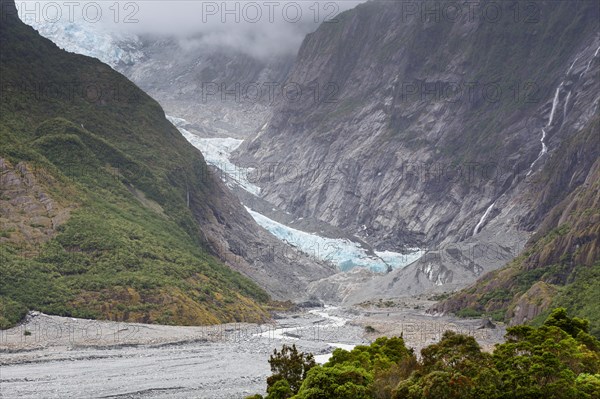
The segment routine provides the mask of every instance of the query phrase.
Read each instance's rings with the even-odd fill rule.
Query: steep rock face
[[[267,127],[261,130],[240,149],[239,160],[260,164],[278,163],[281,169],[264,176],[264,198],[298,215],[313,215],[373,238],[384,245],[427,243],[470,237],[486,208],[502,195],[512,194],[525,177],[540,150],[541,129],[550,118],[554,93],[575,57],[579,56],[581,64],[590,61],[598,45],[594,30],[597,11],[590,1],[571,7],[560,3],[540,2],[541,11],[535,23],[516,22],[509,12],[510,4],[503,6],[504,20],[495,24],[482,18],[430,21],[404,15],[401,4],[371,2],[341,15],[337,23],[327,23],[305,39],[288,81],[299,84],[304,91],[296,101],[281,101]],[[557,129],[547,139],[551,153],[569,131]],[[509,89],[512,84],[535,83],[535,94],[525,86],[517,97]],[[323,89],[316,101],[310,89],[314,85]],[[499,91],[495,98],[488,93],[489,86]],[[492,220],[499,213],[494,208],[487,219]],[[463,89],[469,85],[473,87],[470,94]],[[568,107],[573,107],[573,92]],[[581,107],[593,107],[593,102]]]
[[[514,301],[514,306],[512,311],[514,315],[513,320],[519,320],[519,324],[523,324],[534,319],[536,317],[541,313],[549,308],[552,303],[552,299],[556,294],[557,290],[554,286],[541,282],[537,282],[526,292],[516,299]]]
[[[418,291],[456,289],[515,257],[550,209],[583,183],[594,157],[592,153],[543,169],[560,151],[561,144],[590,123],[598,108],[598,9],[594,2],[535,2],[535,13],[515,13],[522,2],[478,3],[472,13],[449,19],[434,2],[426,3],[438,12],[410,14],[404,4],[374,1],[342,14],[336,22],[326,23],[305,39],[287,83],[300,87],[303,94],[280,99],[268,123],[240,147],[236,158],[243,165],[263,166],[268,173],[260,174],[263,199],[299,217],[313,216],[355,234],[380,249],[401,249],[407,246],[420,246],[440,255],[458,249],[461,255],[425,258],[389,277],[388,292],[397,295],[413,292],[411,287],[419,286]],[[474,259],[467,254],[477,245],[492,249]],[[485,10],[490,6],[500,7],[500,19],[490,19]]]
[[[1,223],[0,242],[8,242],[18,244],[26,244],[30,250],[54,237],[57,230],[69,217],[71,211],[76,207],[71,203],[56,201],[49,192],[49,188],[58,183],[47,174],[36,173],[23,162],[13,165],[7,160],[0,157],[0,187],[1,191],[0,202],[0,219]]]
[[[276,84],[280,87],[289,72],[294,58],[290,56],[275,56],[265,60],[258,59],[232,50],[208,47],[200,47],[189,49],[182,48],[178,40],[173,38],[141,37],[139,50],[145,55],[135,62],[118,66],[117,68],[163,105],[171,113],[192,123],[191,130],[205,137],[222,136],[243,138],[264,124],[269,114],[270,107],[275,99],[275,86],[269,89],[270,85]]]
[[[588,318],[592,321],[596,333],[600,332],[600,318],[596,304],[600,294],[599,282],[597,278],[600,268],[600,141],[598,135],[600,120],[597,113],[594,120],[562,144],[555,157],[549,161],[540,177],[542,183],[538,195],[544,197],[557,180],[563,179],[573,165],[583,165],[588,161],[593,162],[587,173],[572,175],[572,179],[579,179],[581,183],[546,214],[537,231],[527,244],[522,254],[504,268],[485,275],[476,283],[435,306],[432,310],[440,312],[459,312],[468,308],[474,313],[490,313],[513,324],[523,323],[546,313],[554,306],[566,306],[570,310]]]

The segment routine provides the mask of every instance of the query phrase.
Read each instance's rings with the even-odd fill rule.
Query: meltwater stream
[[[255,334],[253,336],[258,336],[263,338],[285,340],[299,340],[302,333],[308,330],[313,330],[315,326],[307,325],[295,327],[283,327]],[[319,329],[322,330],[343,328],[349,320],[341,317],[330,314],[339,308],[333,306],[325,305],[324,309],[314,309],[307,312],[323,318],[325,322],[319,324]],[[341,348],[350,351],[357,345],[353,344],[332,342],[327,342],[327,345],[334,348]],[[322,364],[327,362],[333,353],[315,355],[315,362]],[[309,336],[314,335],[314,332],[308,331]]]

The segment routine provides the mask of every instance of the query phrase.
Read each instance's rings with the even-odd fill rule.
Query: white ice
[[[43,36],[51,40],[59,47],[67,51],[97,58],[113,68],[120,64],[132,64],[144,57],[144,53],[138,50],[141,46],[139,39],[136,35],[126,35],[104,31],[98,26],[80,21],[69,21],[64,18],[54,22],[48,21],[41,18],[32,18],[19,6],[20,18],[35,29]]]
[[[249,181],[255,173],[255,169],[236,166],[229,160],[231,153],[241,145],[242,140],[231,138],[200,138],[183,127],[188,124],[184,119],[172,117],[167,115],[167,119],[176,126],[183,136],[195,147],[202,153],[207,163],[216,167],[223,173],[223,179],[229,186],[236,185],[256,196],[260,195],[261,188]]]

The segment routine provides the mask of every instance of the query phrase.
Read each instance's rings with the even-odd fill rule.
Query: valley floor
[[[482,320],[467,320],[427,315],[424,310],[430,302],[411,299],[349,308],[328,307],[278,315],[273,325],[259,325],[242,323],[202,327],[165,326],[75,319],[32,313],[23,324],[10,330],[0,331],[0,398],[61,398],[70,397],[91,398],[242,398],[253,393],[265,393],[266,378],[270,373],[268,359],[274,348],[280,349],[283,343],[295,344],[302,350],[314,353],[318,362],[324,362],[335,347],[350,349],[355,345],[367,343],[382,335],[390,336],[403,334],[408,346],[416,348],[417,353],[423,347],[438,340],[444,330],[450,329],[475,336],[482,346],[488,350],[503,339],[504,328],[478,329]]]

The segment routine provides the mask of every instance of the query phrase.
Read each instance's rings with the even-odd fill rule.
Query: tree
[[[365,399],[390,397],[392,390],[400,379],[410,374],[417,363],[412,350],[407,349],[402,338],[396,337],[391,338],[381,337],[370,345],[360,345],[349,351],[337,348],[333,353],[329,361],[322,366],[317,366],[309,372],[296,398],[303,399],[332,398]],[[375,384],[375,376],[379,378],[379,382]]]
[[[578,334],[581,332],[589,333],[589,321],[584,319],[576,318],[578,317],[569,318],[567,314],[567,310],[564,308],[557,308],[553,310],[544,323],[544,325],[549,326],[555,326],[562,329],[569,334],[574,338],[577,338]]]
[[[591,335],[588,321],[567,315],[566,309],[554,309],[542,327],[516,326],[508,328],[504,343],[497,345],[493,354],[484,353],[473,337],[446,331],[439,342],[422,349],[419,362],[411,349],[407,349],[402,338],[378,338],[373,344],[356,346],[352,351],[336,349],[328,362],[321,366],[316,366],[311,356],[298,353],[295,346],[283,348],[281,352],[275,351],[270,361],[274,375],[269,378],[268,399],[477,399],[481,398],[492,399],[600,399],[600,342]]]
[[[308,371],[316,365],[313,354],[307,354],[298,351],[295,345],[290,346],[283,345],[282,350],[278,351],[275,349],[269,360],[270,367],[273,374],[267,378],[267,390],[269,393],[268,399],[284,399],[297,393],[303,380],[306,378]],[[284,380],[287,382],[287,387],[290,393],[286,393],[285,383],[277,383]],[[275,394],[279,396],[271,396],[271,391]]]
[[[373,380],[372,374],[361,367],[357,367],[347,364],[339,364],[328,367],[318,366],[311,369],[302,385],[298,394],[294,399],[326,399],[330,398],[343,399],[371,399],[371,387]]]
[[[448,398],[473,399],[484,397],[490,399],[497,398],[496,375],[491,356],[481,351],[480,347],[473,337],[459,334],[451,331],[446,331],[439,343],[428,346],[421,351],[422,357],[421,365],[408,379],[401,381],[393,392],[393,398],[419,398],[444,399]]]
[[[267,388],[267,392],[268,394],[267,399],[285,399],[290,398],[293,394],[292,390],[291,390],[289,382],[285,379],[281,379],[277,381],[271,386]]]
[[[528,326],[517,326],[509,328],[506,335],[506,342],[497,346],[493,356],[496,369],[500,372],[499,385],[503,394],[502,398],[531,398],[535,397],[554,398],[580,398],[591,397],[586,392],[595,387],[596,376],[600,371],[600,352],[595,338],[588,334],[590,324],[585,320],[568,317],[564,308],[554,309],[542,327],[536,329]]]

